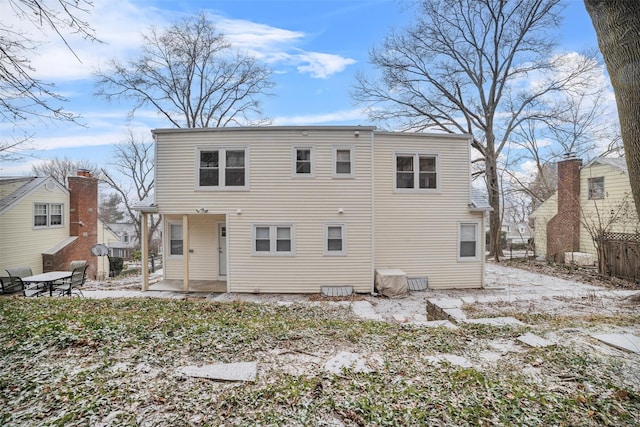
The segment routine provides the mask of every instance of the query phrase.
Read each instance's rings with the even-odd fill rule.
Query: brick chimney
[[[77,171],[77,176],[68,177],[68,182],[70,194],[69,211],[70,222],[69,226],[70,236],[78,236],[76,240],[62,248],[54,254],[43,255],[43,263],[44,271],[61,270],[68,270],[70,262],[74,260],[86,260],[88,265],[87,272],[87,277],[95,279],[97,272],[97,258],[91,254],[91,248],[97,243],[98,221],[98,180],[92,177],[90,171],[81,169]]]
[[[564,262],[564,252],[579,252],[580,233],[580,171],[582,167],[582,160],[568,153],[563,161],[558,162],[558,207],[557,214],[547,223],[547,259],[559,262]]]

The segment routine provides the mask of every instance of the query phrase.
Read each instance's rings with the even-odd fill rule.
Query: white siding
[[[0,216],[0,276],[6,276],[5,268],[23,266],[30,266],[34,274],[42,273],[42,253],[69,237],[69,195],[57,186],[52,191],[46,190],[43,184]],[[37,228],[33,227],[34,215],[34,203],[63,203],[63,226]]]
[[[311,129],[304,135],[302,129],[231,129],[225,130],[157,133],[156,201],[160,212],[166,215],[189,214],[191,247],[195,250],[191,257],[190,279],[214,279],[218,272],[194,267],[195,255],[210,241],[215,250],[216,235],[205,236],[207,226],[216,234],[217,227],[198,223],[200,218],[212,214],[228,215],[229,290],[233,292],[319,292],[321,285],[351,285],[359,292],[369,292],[371,288],[371,238],[372,234],[370,152],[370,132],[361,130],[359,136],[355,136],[354,129]],[[249,191],[196,191],[196,153],[198,147],[248,147]],[[252,228],[254,224],[295,224],[295,256],[260,256],[252,254]],[[347,244],[349,253],[341,257],[323,255],[323,223],[339,222],[348,224]],[[314,146],[315,174],[314,178],[295,178],[291,176],[292,146]],[[355,150],[355,179],[332,178],[333,146],[353,146]],[[165,273],[167,278],[182,278],[182,260],[172,260],[166,256]],[[196,215],[194,210],[205,207],[209,212],[205,215]],[[210,263],[217,268],[217,262]]]
[[[635,233],[640,232],[640,226],[637,217],[630,187],[628,174],[619,169],[609,165],[596,163],[581,170],[580,185],[581,220],[580,237],[580,251],[596,255],[592,234],[597,234],[600,229],[610,232]],[[588,178],[604,177],[604,199],[588,200]]]
[[[375,268],[400,268],[409,276],[427,276],[431,288],[476,288],[482,286],[483,264],[483,252],[477,261],[458,261],[458,228],[460,222],[476,222],[482,228],[482,214],[469,212],[470,191],[469,178],[469,139],[463,136],[431,136],[404,134],[378,134],[375,140]],[[394,190],[394,153],[421,153],[438,155],[440,188],[438,192],[401,193]],[[479,244],[480,251],[484,245]]]
[[[537,256],[542,255],[546,256],[547,246],[547,223],[558,213],[558,201],[557,192],[539,206],[530,216],[534,221],[534,228],[533,232],[534,234],[535,252]]]

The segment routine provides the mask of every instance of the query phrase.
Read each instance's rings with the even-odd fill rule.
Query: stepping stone
[[[372,320],[383,321],[384,319],[382,315],[376,313],[372,305],[367,301],[356,301],[352,303],[352,309],[354,313],[359,317],[368,320]]]
[[[447,309],[443,309],[443,312],[447,314],[448,317],[457,322],[466,320],[466,314],[462,309],[456,308],[445,308]]]
[[[466,323],[479,324],[489,325],[496,326],[524,326],[524,323],[512,317],[496,317],[494,318],[489,318],[467,319],[465,321]]]
[[[630,334],[593,334],[592,337],[606,344],[618,349],[629,352],[634,353],[640,354],[640,337]]]
[[[342,373],[343,369],[351,369],[355,372],[367,373],[374,372],[366,364],[365,360],[357,353],[345,352],[341,352],[327,361],[324,366],[324,369],[329,372],[334,374],[338,374]]]
[[[532,347],[548,347],[556,344],[541,337],[531,333],[527,333],[520,336],[516,339],[523,343]]]
[[[227,363],[198,366],[185,366],[178,369],[178,373],[189,377],[204,378],[221,381],[245,381],[254,382],[257,375],[257,362],[240,362],[238,363]]]

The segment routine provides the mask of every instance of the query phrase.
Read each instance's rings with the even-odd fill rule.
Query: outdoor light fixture
[[[360,133],[359,132],[357,129],[354,133],[354,136],[357,137],[358,137]]]
[[[200,214],[201,213],[207,213],[208,211],[208,209],[204,208],[199,208],[195,210],[197,211],[196,212]]]
[[[338,213],[340,214],[344,213],[344,209],[342,208],[338,208]]]
[[[80,221],[76,222],[70,222],[70,224],[79,224],[79,226],[83,226],[85,225],[83,221]]]
[[[242,214],[242,209],[240,208],[238,208],[236,212],[239,216],[240,215]]]

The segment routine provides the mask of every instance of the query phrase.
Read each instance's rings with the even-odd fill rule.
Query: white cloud
[[[272,119],[271,123],[278,126],[287,125],[303,125],[324,124],[340,122],[367,122],[367,115],[365,111],[361,109],[353,109],[351,110],[345,110],[322,114],[308,115],[301,116],[279,117]]]
[[[345,58],[337,55],[328,54],[313,52],[306,52],[295,56],[297,56],[305,65],[299,65],[297,68],[300,73],[308,72],[313,78],[326,78],[333,74],[344,71],[345,68],[349,65],[356,64],[355,60],[349,58]]]

